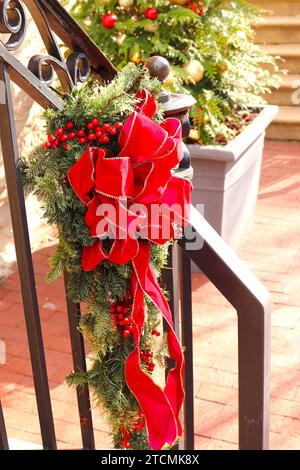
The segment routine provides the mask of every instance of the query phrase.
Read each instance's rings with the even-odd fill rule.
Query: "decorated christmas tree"
[[[263,52],[253,41],[254,33],[253,24],[260,19],[259,9],[243,0],[228,1],[216,0],[193,1],[187,0],[75,0],[67,1],[72,13],[98,45],[117,67],[121,68],[129,62],[144,63],[151,55],[162,55],[172,64],[172,71],[165,85],[171,91],[192,93],[198,102],[192,112],[195,128],[194,137],[204,144],[225,143],[236,135],[239,130],[240,122],[239,110],[251,105],[263,102],[261,96],[277,83],[277,77],[271,74],[278,71],[275,60]],[[267,68],[262,68],[262,64],[268,64]]]

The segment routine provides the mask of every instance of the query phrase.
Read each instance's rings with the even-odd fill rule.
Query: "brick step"
[[[283,78],[282,83],[279,89],[273,89],[272,94],[268,94],[264,97],[268,102],[269,104],[273,104],[281,106],[289,106],[296,105],[296,106],[300,104],[300,74],[298,75],[289,75]]]
[[[272,123],[267,130],[267,134],[266,135],[268,139],[279,140],[287,140],[300,141],[300,106],[281,106],[279,113],[274,119]]]
[[[255,41],[260,44],[289,44],[292,37],[293,43],[300,43],[300,11],[298,16],[277,16],[265,17],[262,22],[256,25],[256,32]]]
[[[283,0],[251,0],[251,4],[252,3],[260,7],[271,11],[276,15],[300,15],[300,0],[289,0],[291,1]]]
[[[300,44],[274,44],[262,45],[261,48],[266,52],[274,56],[280,56],[284,61],[281,66],[281,68],[287,69],[290,74],[300,74]]]

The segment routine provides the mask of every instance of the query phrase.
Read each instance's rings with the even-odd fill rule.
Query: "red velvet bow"
[[[181,125],[177,119],[167,119],[159,125],[151,121],[157,109],[155,100],[149,92],[142,90],[137,96],[139,100],[136,109],[128,119],[119,138],[119,157],[112,157],[102,148],[89,148],[69,171],[69,180],[78,197],[87,207],[85,219],[91,234],[96,240],[92,246],[83,248],[82,267],[87,271],[94,269],[99,263],[106,259],[116,264],[132,263],[133,269],[131,283],[134,300],[132,314],[134,339],[136,347],[127,360],[125,371],[127,385],[137,399],[144,414],[151,448],[160,449],[166,444],[172,444],[182,433],[179,414],[184,398],[183,380],[184,368],[184,356],[174,331],[171,312],[150,266],[150,242],[162,244],[174,237],[174,225],[184,226],[187,219],[190,200],[191,184],[186,180],[172,176],[171,170],[182,160]],[[168,338],[168,345],[171,358],[175,361],[175,367],[169,373],[164,390],[153,382],[152,378],[141,369],[139,344],[144,322],[145,311],[144,300],[145,294],[153,301],[169,325]],[[102,239],[108,235],[114,240],[109,251],[105,250]]]

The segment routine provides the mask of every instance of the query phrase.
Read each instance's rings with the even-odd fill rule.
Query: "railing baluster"
[[[56,449],[56,443],[52,411],[44,352],[38,305],[28,229],[24,197],[21,176],[18,167],[18,150],[13,111],[9,74],[7,65],[0,61],[0,78],[1,84],[0,117],[1,121],[0,132],[7,186],[18,265],[19,275],[23,301],[29,347],[40,423],[43,444],[46,449]]]
[[[1,399],[0,401],[0,450],[9,450],[9,446],[7,436],[5,422],[2,408]]]
[[[191,262],[184,250],[180,249],[179,255],[180,261],[179,267],[181,278],[181,297],[180,295],[181,307],[182,323],[181,327],[182,333],[182,341],[184,349],[185,359],[186,364],[185,371],[185,390],[186,394],[184,406],[184,450],[194,450],[194,385],[193,362],[193,348],[192,307],[192,296],[191,273]]]
[[[72,351],[74,370],[76,372],[86,372],[86,364],[84,343],[83,338],[78,329],[80,314],[80,304],[75,304],[67,298],[67,304],[69,327]],[[77,389],[77,397],[80,422],[83,446],[84,449],[94,449],[95,447],[90,399],[88,387],[84,387],[83,389]],[[68,273],[65,273],[65,288],[67,288],[68,279],[69,277]]]
[[[199,250],[193,250],[192,246],[188,247],[186,240],[182,240],[180,244],[190,258],[202,271],[231,304],[236,308],[238,315],[239,381],[239,446],[241,450],[257,450],[268,449],[269,427],[269,384],[270,362],[270,321],[271,305],[269,293],[244,264],[240,260],[235,253],[221,238],[205,220],[196,209],[192,207],[191,214],[191,224],[196,232],[204,241],[203,248]]]

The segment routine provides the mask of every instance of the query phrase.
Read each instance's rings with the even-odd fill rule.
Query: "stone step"
[[[300,44],[275,44],[261,45],[261,48],[266,52],[274,56],[280,56],[284,61],[280,67],[284,69],[287,69],[290,74],[300,74]]]
[[[251,4],[252,3],[262,8],[269,10],[276,15],[291,15],[291,16],[300,14],[300,0],[289,0],[291,1],[283,0],[251,0]]]
[[[267,134],[266,135],[268,139],[279,140],[289,140],[300,141],[300,106],[282,106],[278,115],[274,119],[272,123],[267,130]]]
[[[279,89],[274,89],[271,94],[267,94],[263,97],[268,101],[269,104],[273,104],[281,106],[293,106],[291,105],[298,106],[300,103],[300,74],[298,75],[289,75],[283,78],[282,83]]]
[[[292,38],[293,43],[300,43],[300,11],[298,16],[277,16],[265,17],[262,22],[256,25],[256,32],[255,41],[260,44],[286,44],[290,43]]]

